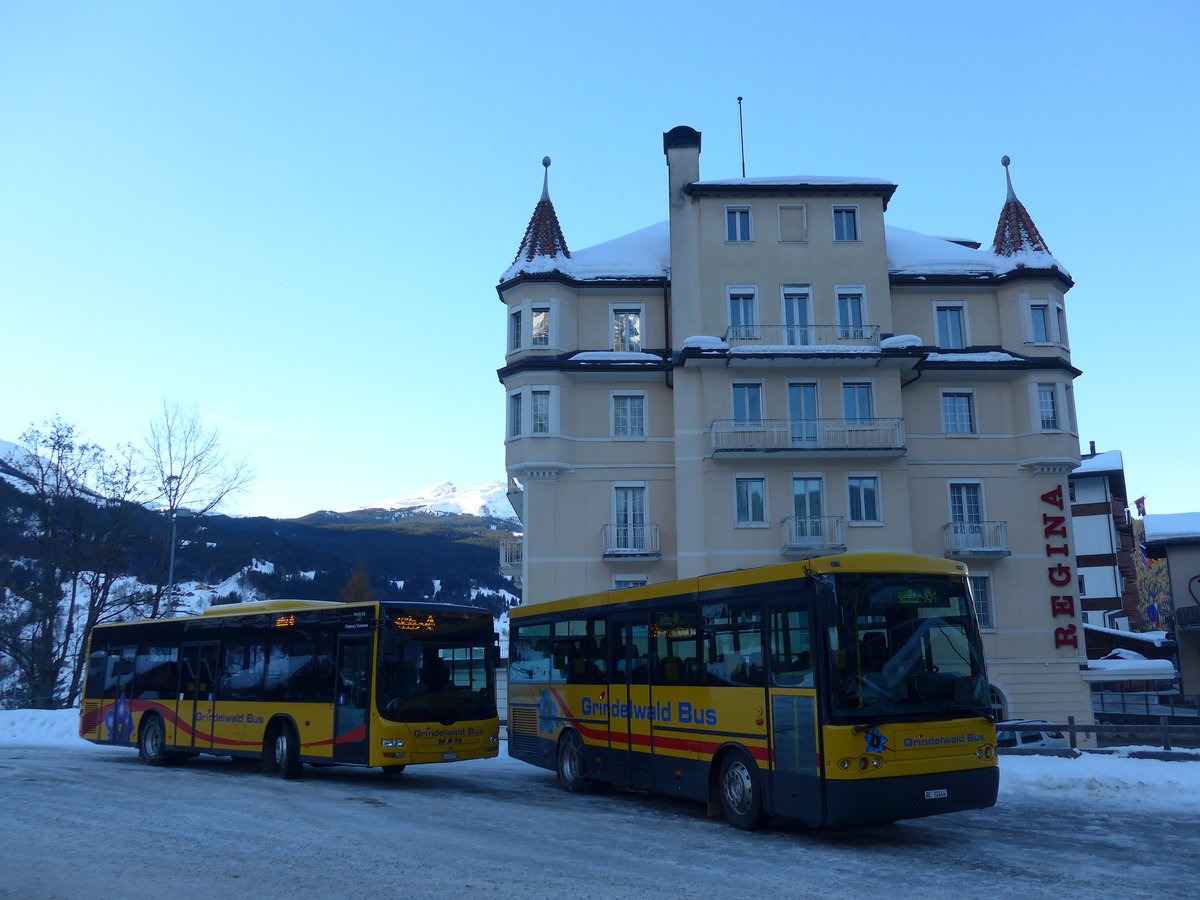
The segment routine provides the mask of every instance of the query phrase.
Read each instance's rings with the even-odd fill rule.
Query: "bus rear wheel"
[[[739,750],[732,750],[723,757],[718,777],[718,786],[722,809],[727,820],[735,827],[746,830],[756,830],[765,823],[762,800],[761,780],[757,767],[747,754]]]
[[[556,765],[559,784],[567,791],[573,793],[581,793],[586,791],[592,783],[586,774],[586,759],[582,740],[577,732],[569,730],[563,734],[558,743]]]

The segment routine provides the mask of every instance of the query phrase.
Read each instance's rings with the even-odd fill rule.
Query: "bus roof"
[[[515,608],[510,611],[510,619],[581,609],[637,603],[648,599],[707,592],[772,582],[799,579],[811,574],[820,575],[846,573],[885,572],[889,571],[919,574],[967,575],[967,566],[963,563],[937,557],[901,553],[861,552],[840,554],[789,563],[735,570],[674,581],[552,601]]]

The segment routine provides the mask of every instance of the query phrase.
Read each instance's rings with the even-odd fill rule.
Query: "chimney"
[[[1095,441],[1093,440],[1089,442],[1090,451],[1089,449],[1089,455],[1094,456],[1096,455],[1096,448]]]

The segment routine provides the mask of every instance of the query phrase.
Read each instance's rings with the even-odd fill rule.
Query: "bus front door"
[[[101,731],[104,740],[117,744],[127,745],[134,740],[134,729],[131,687],[135,669],[136,645],[122,646],[109,646],[108,651],[103,692]]]
[[[614,620],[610,628],[614,635],[612,675],[609,690],[609,727],[613,781],[619,785],[640,789],[653,789],[653,768],[649,674],[649,626],[644,618],[621,617]]]
[[[217,668],[218,642],[183,644],[181,651],[180,680],[178,695],[178,729],[175,740],[175,745],[202,750],[211,749],[213,742],[214,716],[216,701],[216,684],[215,675]]]
[[[339,636],[337,655],[337,678],[334,719],[333,757],[336,762],[365,764],[368,760],[368,713],[371,679],[371,638],[364,636]]]

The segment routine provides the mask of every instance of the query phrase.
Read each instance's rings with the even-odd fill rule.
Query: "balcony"
[[[839,516],[818,516],[814,517],[789,517],[784,519],[781,526],[782,536],[781,545],[782,553],[786,555],[812,556],[845,551],[844,518]]]
[[[603,556],[604,560],[645,559],[657,560],[661,557],[659,542],[659,524],[604,524],[602,528]]]
[[[724,336],[731,353],[801,354],[858,352],[863,353],[878,353],[880,348],[880,327],[875,325],[739,325],[728,328]]]
[[[862,418],[858,419],[807,419],[715,420],[711,427],[713,455],[739,455],[761,453],[774,453],[789,456],[902,456],[906,453],[904,423],[903,418]]]
[[[1011,555],[1007,538],[1007,522],[954,522],[943,525],[946,557],[961,559],[1000,558]]]
[[[509,576],[520,575],[523,565],[523,539],[518,538],[501,540],[499,544],[500,568],[502,573]]]

